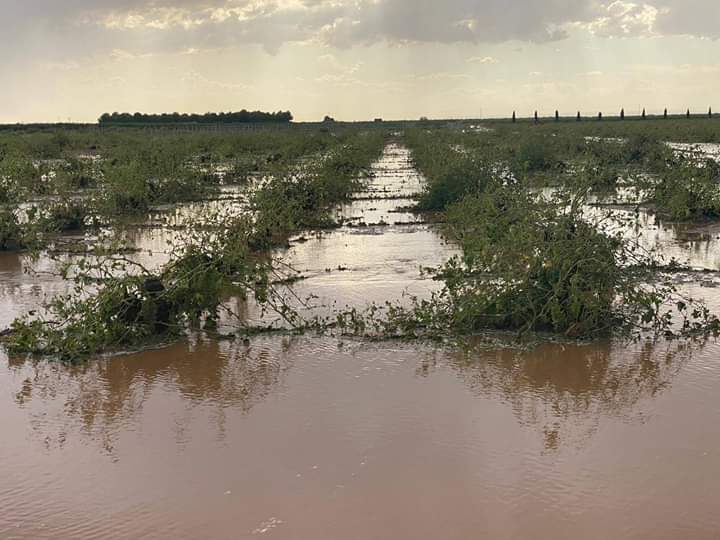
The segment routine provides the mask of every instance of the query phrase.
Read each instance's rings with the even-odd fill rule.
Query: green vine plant
[[[270,255],[275,248],[285,246],[290,235],[300,230],[333,227],[332,209],[361,186],[370,164],[378,158],[386,141],[384,134],[360,132],[325,152],[322,158],[277,169],[273,176],[255,185],[244,215],[209,214],[186,224],[184,241],[171,246],[171,261],[159,268],[145,268],[114,242],[86,256],[70,258],[61,270],[74,286],[68,294],[53,298],[38,313],[17,319],[4,339],[8,349],[15,354],[32,353],[72,360],[174,339],[195,328],[215,333],[223,315],[234,321],[234,335],[281,329],[297,332],[317,332],[376,338],[442,338],[489,332],[510,332],[523,339],[532,334],[545,334],[575,340],[603,338],[639,339],[644,337],[689,338],[718,335],[720,323],[702,302],[685,296],[672,281],[673,261],[666,263],[657,253],[644,249],[638,238],[630,237],[615,214],[587,215],[589,193],[597,179],[578,174],[550,196],[539,196],[529,189],[525,176],[531,172],[566,169],[555,164],[561,149],[532,153],[523,146],[506,154],[521,158],[523,175],[506,175],[515,166],[500,166],[488,158],[489,146],[477,152],[459,152],[452,144],[463,137],[452,135],[441,145],[424,133],[411,133],[407,140],[417,165],[429,182],[418,209],[441,212],[448,238],[462,247],[462,254],[433,272],[433,277],[444,282],[444,287],[428,299],[410,298],[410,305],[391,302],[362,309],[337,310],[329,316],[309,318],[299,314],[309,300],[294,298],[283,261]],[[234,297],[257,303],[263,313],[274,313],[275,323],[253,323],[229,309],[227,299]],[[643,156],[654,155],[658,146],[638,143]],[[632,153],[634,147],[612,150]]]
[[[127,245],[116,239],[84,256],[67,258],[60,266],[60,276],[72,283],[71,291],[48,301],[37,311],[15,320],[3,338],[10,353],[44,355],[73,361],[102,353],[125,350],[174,339],[190,329],[200,328],[214,333],[221,314],[232,317],[239,326],[238,332],[250,333],[274,329],[275,323],[253,326],[228,308],[226,300],[231,297],[254,300],[261,308],[261,314],[273,312],[286,329],[306,326],[293,306],[304,305],[288,288],[275,285],[284,280],[283,265],[269,255],[271,249],[286,244],[288,235],[301,228],[331,224],[331,209],[361,186],[369,165],[376,160],[385,144],[384,133],[365,134],[361,133],[314,164],[295,167],[260,185],[250,197],[248,211],[240,216],[219,212],[193,218],[184,225],[185,238],[170,246],[170,261],[158,269],[148,268],[127,254]]]
[[[609,337],[625,340],[662,337],[672,339],[718,336],[720,323],[703,302],[684,295],[672,281],[673,262],[667,265],[658,254],[644,248],[637,238],[628,238],[611,213],[591,223],[582,216],[583,194],[558,193],[551,201],[541,201],[513,186],[497,186],[485,192],[466,197],[448,209],[449,234],[463,249],[463,255],[452,259],[440,269],[430,270],[435,279],[444,281],[445,287],[428,299],[411,298],[410,307],[393,302],[371,306],[365,310],[350,309],[337,313],[334,318],[316,319],[316,326],[343,334],[376,339],[395,338],[423,338],[436,339],[493,332],[512,332],[520,341],[540,334],[574,341]]]

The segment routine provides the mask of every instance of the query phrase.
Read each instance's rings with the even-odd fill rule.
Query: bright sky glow
[[[0,122],[59,121],[94,121],[103,111],[198,112],[241,109],[292,110],[298,120],[318,120],[327,114],[342,119],[509,116],[513,110],[528,117],[536,109],[547,115],[555,111],[615,114],[623,106],[629,114],[645,108],[652,112],[668,107],[672,111],[720,109],[716,90],[720,85],[720,3],[715,0],[650,0],[643,2],[580,0],[99,0],[3,0],[0,15]]]

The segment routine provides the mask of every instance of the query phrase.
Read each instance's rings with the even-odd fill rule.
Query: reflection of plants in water
[[[577,345],[546,344],[531,350],[516,350],[508,349],[493,351],[472,348],[449,355],[450,366],[475,393],[498,398],[511,406],[513,413],[521,424],[536,427],[541,432],[546,450],[555,451],[570,444],[583,444],[596,432],[603,418],[612,417],[624,419],[642,416],[642,411],[636,410],[643,400],[654,398],[668,388],[692,355],[702,345],[674,342],[645,342],[633,348],[619,348],[609,344]],[[436,362],[431,360],[422,364],[417,373],[424,376],[431,373]]]
[[[23,269],[23,260],[22,256],[16,253],[2,253],[0,256],[0,272],[7,275],[21,274]],[[6,295],[5,291],[12,289],[8,279],[0,280],[0,292],[2,292],[4,297]]]
[[[237,342],[187,342],[168,348],[125,357],[74,365],[69,365],[41,360],[10,360],[10,366],[19,376],[15,396],[15,403],[30,410],[33,430],[51,447],[63,445],[69,433],[76,431],[100,444],[109,455],[116,457],[114,448],[117,438],[129,423],[137,422],[145,404],[152,394],[153,398],[178,399],[209,407],[215,412],[209,416],[215,421],[219,438],[224,434],[224,409],[229,407],[247,413],[258,403],[265,399],[281,381],[292,363],[286,353],[289,341],[283,339],[280,345],[252,346]],[[178,438],[185,440],[190,417],[183,417],[178,424]],[[62,408],[55,411],[53,403],[62,403]]]

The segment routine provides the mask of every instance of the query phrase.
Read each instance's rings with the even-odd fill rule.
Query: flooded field
[[[382,303],[410,296],[427,297],[442,285],[422,275],[421,268],[437,267],[459,252],[457,248],[446,243],[441,234],[441,226],[422,223],[422,216],[408,210],[423,189],[423,180],[412,165],[408,149],[391,143],[385,150],[379,162],[371,168],[371,179],[365,188],[354,196],[354,200],[338,208],[337,217],[344,225],[335,231],[309,237],[302,236],[291,241],[291,247],[284,255],[284,261],[299,272],[304,279],[293,286],[294,292],[303,299],[311,294],[318,297],[313,302],[313,306],[341,308],[352,307],[361,309],[371,302]]]
[[[693,351],[660,344],[656,349],[615,348],[608,346],[544,346],[532,353],[440,350],[423,347],[342,343],[334,340],[261,338],[248,347],[213,343],[184,343],[165,349],[68,368],[46,363],[1,363],[0,380],[3,425],[0,536],[5,539],[114,538],[473,538],[716,538],[720,525],[716,507],[720,492],[714,473],[720,466],[715,420],[720,416],[718,346]]]
[[[70,365],[47,360],[9,358],[0,351],[0,539],[9,539],[238,538],[325,539],[473,538],[714,539],[719,535],[720,435],[715,427],[720,414],[720,346],[716,343],[664,342],[623,345],[600,340],[588,345],[547,343],[528,350],[495,347],[471,338],[439,345],[280,335],[218,341],[196,335],[165,348]],[[300,276],[290,287],[298,299],[313,295],[309,313],[415,296],[425,298],[442,286],[420,270],[439,265],[460,251],[442,237],[442,225],[425,223],[422,216],[408,210],[425,184],[402,143],[389,143],[365,188],[336,210],[340,228],[292,235],[288,247],[276,251]],[[0,253],[0,330],[17,316],[38,306],[44,296],[64,291],[68,284],[49,274],[51,261]],[[698,269],[715,270],[720,263],[720,231],[713,225],[665,224],[643,210],[636,226],[645,243]],[[158,265],[167,260],[166,240],[183,232],[159,226],[129,232],[141,262]],[[706,299],[713,310],[720,308],[714,274],[677,277],[688,292]],[[228,205],[242,205],[241,193],[228,191]],[[197,208],[190,205],[174,210],[176,216],[190,216]],[[251,305],[244,305],[247,318],[259,317]],[[25,273],[26,264],[40,273]]]

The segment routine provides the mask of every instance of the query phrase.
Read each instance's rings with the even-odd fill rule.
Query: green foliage
[[[55,171],[56,177],[55,181],[59,189],[64,190],[84,190],[97,187],[100,173],[99,169],[93,161],[86,159],[81,159],[74,157],[70,157],[56,167]]]
[[[681,221],[716,218],[720,217],[720,176],[717,164],[708,161],[703,167],[691,162],[685,162],[667,170],[660,178],[654,186],[653,193],[653,202],[660,213],[674,220]]]
[[[584,214],[586,190],[608,191],[620,186],[643,187],[660,212],[676,219],[720,217],[718,166],[677,159],[663,142],[686,129],[670,119],[660,129],[651,122],[609,121],[603,122],[495,125],[493,131],[412,129],[404,135],[414,161],[429,183],[418,204],[419,209],[441,212],[452,239],[462,247],[463,256],[449,262],[435,277],[445,279],[445,288],[430,300],[416,301],[409,310],[393,305],[335,314],[334,328],[364,335],[466,334],[491,329],[550,333],[571,338],[590,338],[646,331],[679,335],[717,331],[718,323],[702,305],[681,297],[657,272],[663,262],[640,249],[636,243]],[[171,247],[172,261],[158,269],[151,270],[109,252],[74,261],[65,270],[77,287],[71,294],[54,299],[37,315],[16,320],[8,344],[14,352],[48,354],[70,359],[170,339],[193,327],[215,328],[229,295],[255,298],[264,309],[272,309],[295,327],[309,328],[271,286],[273,266],[267,255],[299,230],[334,226],[332,209],[362,186],[369,164],[379,156],[386,138],[382,131],[344,130],[333,125],[317,132],[202,133],[142,132],[131,130],[23,134],[14,138],[0,134],[0,199],[12,202],[25,195],[40,197],[37,213],[23,232],[13,213],[0,214],[0,249],[19,249],[32,234],[78,230],[98,217],[145,212],[156,205],[197,199],[212,194],[220,182],[247,182],[248,211],[244,216],[208,215],[189,225],[186,238]],[[539,184],[566,188],[550,201],[534,195]]]
[[[516,131],[518,136],[523,136],[532,129],[533,134],[550,137],[554,134],[571,137],[577,140],[581,140],[585,137],[612,138],[620,138],[627,139],[637,136],[646,136],[652,139],[662,141],[691,142],[715,142],[720,141],[720,124],[716,119],[702,118],[693,118],[687,121],[685,118],[671,117],[665,121],[662,117],[653,118],[643,121],[625,116],[626,120],[612,119],[608,118],[602,122],[568,122],[550,123],[535,125],[518,123],[514,125],[507,121],[488,121],[483,123],[488,127],[494,129],[496,133],[508,134]]]
[[[668,162],[672,160],[672,151],[666,144],[656,138],[643,133],[632,135],[622,146],[624,161],[625,163],[643,166],[647,170],[654,171],[664,169]]]
[[[441,211],[451,204],[458,201],[468,194],[484,189],[491,175],[490,169],[487,162],[467,152],[451,139],[444,143],[435,139],[429,132],[411,132],[406,139],[411,150],[413,159],[416,165],[426,178],[427,186],[418,203],[418,209],[426,211]]]
[[[517,148],[516,161],[519,165],[516,169],[516,173],[522,172],[527,173],[546,172],[556,167],[558,163],[558,159],[552,146],[548,144],[542,139],[538,137],[532,137],[522,141],[521,145]]]
[[[196,200],[207,194],[210,186],[202,181],[200,175],[182,169],[169,163],[164,163],[156,159],[148,161],[138,157],[108,165],[104,171],[104,188],[101,198],[101,207],[107,214],[133,214],[147,212],[153,205]]]
[[[447,287],[444,298],[450,325],[464,332],[490,328],[508,330],[550,332],[572,338],[590,338],[614,334],[630,334],[640,330],[666,334],[718,330],[718,322],[703,306],[680,297],[674,286],[655,282],[653,269],[662,263],[619,232],[610,233],[598,223],[586,221],[580,210],[585,201],[582,194],[563,194],[549,202],[538,201],[515,187],[502,186],[467,198],[448,210],[448,218],[454,234],[462,246],[464,254],[462,261],[452,261],[444,271]],[[681,314],[684,318],[680,327],[673,324],[673,311],[691,305],[693,309]]]
[[[578,174],[578,177],[586,182],[589,188],[596,192],[605,193],[615,190],[618,186],[620,181],[621,175],[619,168],[612,165],[597,165],[595,166],[589,165],[583,170],[584,176]]]
[[[211,132],[142,131],[131,128],[124,129],[26,130],[0,134],[0,203],[22,201],[32,197],[81,195],[98,201],[97,210],[109,216],[143,213],[155,205],[197,200],[212,195],[220,182],[231,183],[246,182],[251,175],[268,175],[299,164],[303,159],[316,158],[356,137],[356,133],[340,131],[334,133],[285,131]]]
[[[21,226],[14,212],[0,209],[0,251],[14,251],[24,249],[26,245],[25,235]]]
[[[111,170],[105,171],[105,188],[102,195],[102,206],[106,213],[128,214],[145,212],[149,210],[151,203],[151,192],[145,169],[138,161],[114,165]]]
[[[362,173],[379,154],[384,144],[384,136],[359,134],[346,140],[344,145],[314,167],[304,167],[290,174],[271,179],[252,196],[249,213],[241,216],[209,215],[193,220],[182,243],[174,247],[171,262],[152,272],[136,262],[118,255],[112,248],[83,259],[69,261],[64,268],[64,276],[73,279],[76,289],[70,294],[54,298],[37,314],[15,320],[6,346],[13,352],[49,355],[72,361],[103,352],[144,345],[150,341],[171,339],[190,327],[201,325],[210,330],[215,328],[224,301],[230,294],[243,298],[251,293],[260,306],[273,310],[292,325],[297,323],[297,316],[270,284],[271,262],[263,252],[285,242],[288,234],[299,228],[328,223],[331,205],[348,196],[359,184]],[[140,205],[142,201],[159,199],[143,190],[152,189],[152,184],[145,181],[145,167],[135,160],[126,165],[116,164],[112,175],[122,170],[122,175],[108,179],[109,184],[134,188],[123,204]],[[80,211],[68,203],[52,213],[54,222]],[[154,171],[165,171],[169,161],[150,162]]]
[[[104,113],[99,119],[99,125],[129,125],[138,124],[142,125],[173,124],[224,124],[247,123],[289,123],[294,118],[290,111],[267,112],[259,111],[248,111],[244,109],[238,112],[197,114],[179,113],[145,114],[141,113]]]
[[[445,280],[445,288],[428,300],[415,300],[409,309],[390,304],[372,307],[362,314],[354,310],[338,315],[335,325],[344,332],[357,335],[445,337],[449,335],[463,335],[492,330],[549,333],[572,339],[590,339],[608,336],[635,337],[646,335],[673,337],[719,334],[720,323],[702,303],[682,296],[673,285],[656,281],[658,260],[619,233],[612,234],[582,219],[578,210],[583,201],[581,196],[564,196],[549,203],[536,200],[516,187],[495,185],[483,192],[468,197],[449,208],[447,214],[452,232],[463,249],[463,257],[451,259],[437,274]]]
[[[418,206],[423,210],[442,210],[451,204],[462,199],[466,195],[482,189],[487,182],[489,176],[486,164],[468,157],[464,157],[458,160],[448,163],[445,168],[428,179],[428,189],[423,194]]]
[[[95,294],[83,300],[72,296],[56,297],[45,308],[53,320],[47,321],[41,318],[18,319],[12,324],[13,335],[7,346],[11,352],[28,352],[38,354],[53,354],[65,359],[74,359],[103,350],[111,344],[118,347],[131,346],[154,334],[158,330],[169,330],[169,309],[162,302],[161,298],[147,290],[146,284],[155,282],[145,276],[110,280]],[[62,326],[58,326],[55,321],[64,321]]]
[[[448,297],[452,303],[456,325],[469,331],[487,328],[547,331],[573,337],[590,337],[607,333],[620,322],[613,308],[615,298],[623,284],[623,273],[617,256],[622,244],[619,238],[606,235],[578,218],[577,208],[571,207],[566,211],[558,210],[558,206],[538,203],[517,189],[502,187],[464,200],[449,210],[448,217],[464,251],[463,265],[456,261],[447,268]]]
[[[40,316],[20,318],[12,324],[13,333],[7,344],[11,352],[53,355],[66,360],[74,360],[106,351],[139,346],[151,340],[169,339],[179,334],[188,325],[204,324],[210,328],[214,327],[222,301],[230,291],[243,295],[252,289],[266,294],[268,263],[251,253],[246,240],[251,227],[244,217],[226,226],[223,235],[208,229],[198,229],[182,250],[164,267],[154,272],[133,261],[118,255],[95,256],[70,263],[64,269],[66,275],[72,274],[76,285],[74,293],[56,297],[45,306]]]
[[[46,209],[46,213],[41,219],[42,225],[42,229],[49,232],[69,232],[83,230],[90,215],[90,210],[86,202],[79,200],[69,200],[69,201],[53,203]]]
[[[363,173],[372,162],[379,157],[384,145],[384,135],[380,133],[367,134],[363,133],[333,151],[318,163],[294,169],[283,175],[275,178],[263,185],[254,195],[253,202],[257,217],[251,243],[254,249],[266,249],[281,242],[294,230],[330,227],[334,225],[328,211],[331,206],[347,199],[350,194],[361,186]]]
[[[325,156],[320,162],[319,168],[315,171],[322,200],[326,204],[339,202],[346,199],[350,194],[361,186],[362,179],[359,175],[374,161],[378,159],[384,146],[385,136],[383,132],[377,131],[375,132],[363,132],[356,136],[345,141],[343,145],[338,147]]]
[[[47,179],[48,167],[40,163],[36,165],[29,159],[15,155],[7,155],[0,163],[0,176],[3,186],[2,190],[3,202],[16,201],[22,200],[23,196],[27,196],[38,195],[47,193],[47,180],[43,180],[44,175]]]
[[[15,194],[12,192],[14,191],[12,183],[10,179],[1,175],[0,176],[0,204],[7,204],[13,200]]]

